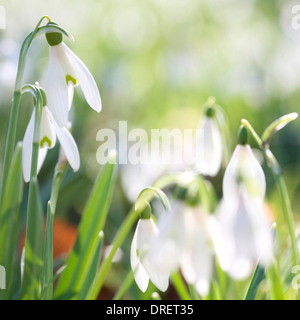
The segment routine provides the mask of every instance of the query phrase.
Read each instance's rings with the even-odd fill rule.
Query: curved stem
[[[11,162],[16,138],[17,124],[19,109],[21,93],[23,77],[24,75],[25,65],[27,53],[33,39],[37,32],[40,25],[45,18],[50,20],[48,16],[43,16],[39,21],[34,30],[25,39],[20,50],[18,66],[13,97],[8,129],[5,147],[5,151],[3,164],[3,168],[2,181],[0,189],[0,203],[2,203],[2,199],[3,195],[2,189],[5,187],[8,174],[8,170]]]
[[[37,168],[39,148],[40,124],[43,102],[42,95],[38,87],[29,85],[24,88],[24,92],[30,92],[35,98],[36,103],[33,141],[30,178],[28,198],[27,217],[26,230],[25,249],[24,272],[21,293],[22,299],[36,299],[39,297],[41,269],[42,245],[43,234],[42,227],[43,223],[41,206],[39,200],[39,196],[37,178]]]
[[[8,131],[6,140],[4,157],[3,164],[3,170],[1,183],[0,190],[0,204],[2,203],[2,199],[3,195],[2,189],[5,187],[7,179],[9,167],[12,159],[13,152],[15,145],[17,126],[21,93],[26,61],[27,54],[30,46],[35,36],[48,32],[59,32],[63,34],[72,39],[72,37],[67,31],[62,28],[58,26],[40,26],[44,19],[47,19],[50,23],[51,19],[47,16],[43,16],[39,21],[33,31],[27,35],[21,47],[19,55],[18,66],[15,84],[13,97],[10,116],[9,120]]]

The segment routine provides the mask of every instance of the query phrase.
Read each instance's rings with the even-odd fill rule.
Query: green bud
[[[59,44],[63,41],[63,35],[61,33],[57,32],[49,32],[51,33],[46,33],[46,37],[47,41],[50,46],[55,46]],[[51,22],[47,23],[47,26],[51,26],[56,25],[56,26],[58,25],[54,22]]]
[[[249,139],[248,132],[247,128],[243,125],[241,125],[239,130],[238,137],[238,144],[243,145],[249,144],[248,143]]]
[[[144,210],[140,213],[140,219],[144,219],[146,220],[151,218],[152,211],[151,208],[150,204],[147,202],[146,201],[146,206]]]

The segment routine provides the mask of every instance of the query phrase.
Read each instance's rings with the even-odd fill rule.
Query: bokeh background
[[[81,169],[76,174],[69,170],[60,192],[57,215],[60,219],[56,236],[59,248],[57,257],[68,250],[67,242],[72,243],[80,217],[91,187],[100,167],[96,160],[96,151],[100,144],[96,139],[97,132],[102,128],[111,128],[117,131],[119,120],[128,120],[128,129],[143,128],[149,132],[151,128],[167,128],[196,129],[202,114],[201,107],[212,94],[227,113],[231,134],[230,151],[235,147],[236,134],[242,118],[248,119],[259,134],[272,121],[281,115],[294,111],[300,111],[300,30],[293,29],[291,7],[298,1],[218,0],[63,0],[42,1],[34,0],[5,0],[0,3],[6,8],[6,29],[0,31],[0,140],[1,168],[19,50],[24,38],[34,27],[41,16],[46,14],[73,34],[75,42],[65,39],[66,43],[86,64],[94,76],[99,87],[103,106],[103,111],[99,115],[89,108],[79,88],[75,92],[73,107],[70,116],[73,122],[73,133],[81,154]],[[271,147],[284,170],[296,220],[299,220],[300,202],[300,124],[299,119],[273,137]],[[122,183],[122,168],[120,168],[105,234],[108,245],[132,204]],[[31,47],[24,81],[32,83],[38,80],[43,87],[48,61],[48,47],[44,37],[39,37]],[[110,297],[129,271],[129,250],[131,237],[123,244],[123,258],[114,265],[106,284],[105,297]],[[271,213],[277,221],[279,235],[286,236],[286,230],[280,207],[279,197],[269,170],[265,166],[268,186],[267,200]],[[58,155],[58,147],[49,153],[39,176],[42,196],[45,205],[49,197],[53,171]],[[22,139],[32,111],[32,102],[30,96],[23,96],[21,107],[18,132],[18,141]],[[148,298],[152,288],[143,296],[133,284],[127,298]],[[213,181],[220,197],[223,170]],[[129,184],[137,183],[144,172],[140,172]],[[24,197],[24,208],[26,208],[26,191]]]

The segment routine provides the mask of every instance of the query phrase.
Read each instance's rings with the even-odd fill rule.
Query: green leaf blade
[[[19,229],[19,221],[21,201],[22,201],[23,189],[22,162],[22,144],[18,143],[15,149],[10,167],[9,169],[7,183],[3,191],[3,201],[1,206],[0,219],[0,248],[3,248],[0,252],[0,265],[4,266],[6,271],[6,290],[0,290],[0,299],[7,299],[11,298],[13,294],[12,290],[12,286],[14,270],[14,261],[16,253],[18,229]]]
[[[78,235],[73,249],[68,259],[67,266],[58,284],[54,295],[55,299],[79,299],[81,290],[85,286],[85,282],[96,254],[99,252],[99,233],[104,227],[111,200],[112,190],[114,183],[114,164],[108,163],[101,171],[95,183],[94,188],[86,206],[79,228]]]

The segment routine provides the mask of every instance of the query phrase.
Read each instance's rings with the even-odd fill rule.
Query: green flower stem
[[[25,250],[25,257],[24,272],[21,295],[23,299],[37,299],[39,295],[39,280],[41,268],[42,242],[41,244],[42,234],[42,215],[41,206],[38,197],[37,170],[39,147],[40,126],[40,122],[43,104],[42,94],[37,86],[28,85],[22,88],[22,92],[30,92],[35,98],[36,104],[35,121],[34,125],[33,142],[31,165],[31,176],[29,186],[27,217],[26,229]]]
[[[257,144],[263,152],[267,162],[267,164],[271,170],[275,179],[280,194],[282,205],[283,211],[288,227],[290,238],[292,250],[292,260],[294,265],[298,265],[298,257],[296,241],[293,218],[290,200],[287,189],[285,181],[279,164],[277,160],[271,151],[266,144],[264,144],[262,140],[258,135],[251,125],[247,120],[243,119],[242,124],[249,129]]]
[[[280,194],[282,202],[283,210],[285,214],[285,219],[286,217],[289,232],[291,240],[293,265],[297,265],[298,263],[298,257],[296,239],[294,229],[294,221],[293,221],[291,205],[286,185],[285,181],[282,175],[283,174],[276,174],[275,177]]]

